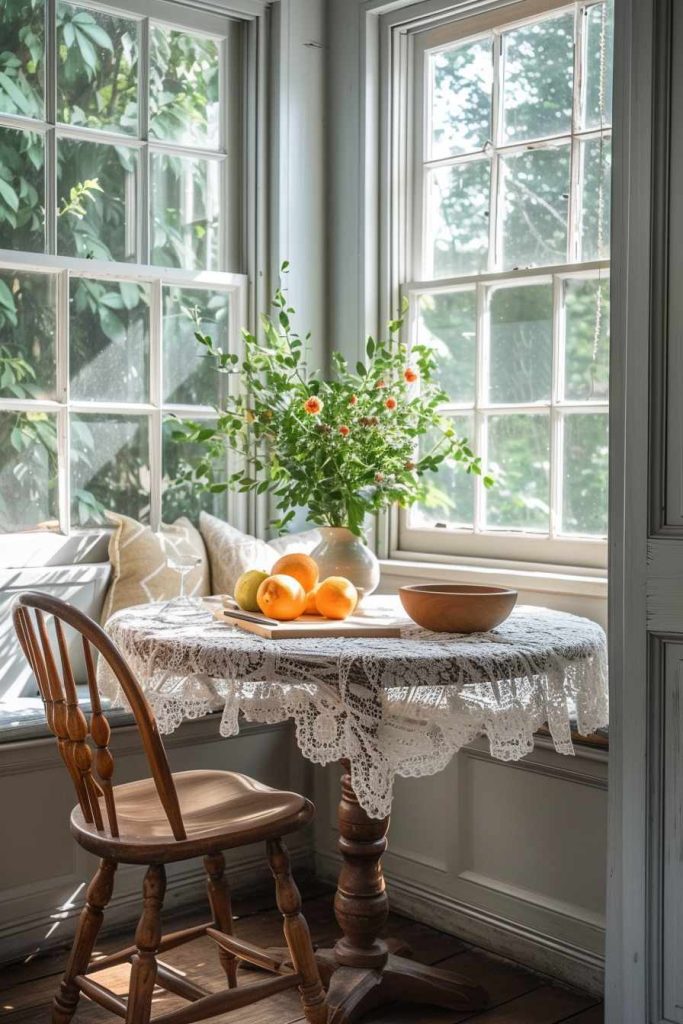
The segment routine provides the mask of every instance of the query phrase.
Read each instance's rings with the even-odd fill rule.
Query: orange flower
[[[385,402],[385,406],[388,410],[392,411],[396,409],[398,404],[396,398],[389,396]]]
[[[312,396],[306,400],[304,404],[304,409],[307,414],[312,415],[317,415],[323,410],[323,403],[317,396]]]
[[[383,482],[385,478],[383,473],[379,472],[377,472],[374,477],[375,482],[379,484]]]
[[[341,425],[339,428],[339,434],[346,438],[350,432],[350,428],[346,425]]]
[[[416,464],[413,460],[409,460],[405,462],[404,467],[405,470],[410,472],[416,469]]]
[[[407,367],[404,371],[404,378],[407,383],[415,383],[418,379],[419,376],[417,371],[412,367]]]
[[[382,389],[386,387],[386,385],[383,379],[381,379],[376,382],[375,387],[377,389]]]
[[[349,397],[348,403],[350,406],[354,406],[357,404],[358,400],[357,395],[353,394]]]

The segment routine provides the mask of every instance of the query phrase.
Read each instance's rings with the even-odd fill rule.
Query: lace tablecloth
[[[394,776],[419,776],[439,772],[462,746],[485,733],[492,755],[503,760],[518,760],[533,749],[535,731],[546,722],[558,752],[573,754],[569,722],[575,713],[580,733],[589,733],[608,724],[606,636],[600,626],[585,618],[537,607],[517,607],[507,621],[488,634],[459,635],[430,633],[406,619],[400,639],[357,638],[268,640],[215,620],[208,610],[205,619],[181,624],[165,622],[157,604],[123,610],[108,621],[107,630],[137,675],[156,714],[162,734],[171,732],[182,722],[222,709],[220,732],[225,737],[238,733],[240,711],[249,720],[275,723],[290,718],[295,720],[297,741],[303,755],[319,765],[347,757],[358,801],[372,818],[389,814]],[[118,685],[101,662],[100,689],[115,705],[126,706]],[[399,609],[395,599],[374,597],[371,610],[386,606],[395,616]]]

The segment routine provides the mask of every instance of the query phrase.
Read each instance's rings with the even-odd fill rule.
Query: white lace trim
[[[586,734],[608,724],[606,637],[602,629],[592,621],[549,609],[519,607],[506,622],[489,634],[457,635],[429,633],[407,620],[400,639],[363,639],[267,640],[215,621],[207,611],[206,620],[181,626],[160,621],[159,606],[145,605],[119,612],[106,626],[143,686],[163,733],[170,733],[183,722],[222,709],[220,732],[225,737],[238,734],[240,712],[250,721],[273,723],[294,719],[299,749],[308,760],[322,765],[344,758],[350,759],[354,789],[367,814],[380,818],[390,814],[394,776],[424,776],[441,770],[460,748],[485,733],[494,757],[515,761],[533,750],[535,732],[546,722],[558,753],[571,754],[570,720],[575,711],[580,732]],[[100,688],[115,706],[125,706],[124,698],[105,664],[100,662]],[[388,598],[373,598],[374,603],[387,605]]]

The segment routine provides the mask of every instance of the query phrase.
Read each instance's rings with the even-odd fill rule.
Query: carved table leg
[[[330,977],[328,993],[329,1024],[350,1024],[375,1006],[396,1002],[415,1002],[436,1005],[458,1010],[478,1010],[487,1004],[487,995],[484,990],[453,973],[422,965],[389,952],[387,943],[377,937],[388,916],[388,902],[380,859],[385,850],[389,820],[372,820],[360,806],[352,787],[348,761],[342,763],[344,769],[339,815],[340,849],[343,859],[335,901],[335,914],[344,934],[332,950],[319,950],[317,955],[322,971]]]

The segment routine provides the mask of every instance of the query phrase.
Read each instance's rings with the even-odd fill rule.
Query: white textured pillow
[[[211,589],[213,594],[233,594],[236,579],[247,569],[259,569],[268,573],[277,559],[290,551],[310,552],[320,540],[319,530],[310,530],[297,534],[287,535],[269,543],[243,532],[212,515],[202,512],[200,516],[199,527],[208,552],[211,572]]]
[[[114,527],[109,544],[109,555],[112,568],[112,581],[105,600],[101,620],[103,624],[115,612],[123,608],[155,601],[170,600],[178,595],[180,584],[179,573],[167,566],[168,556],[196,556],[200,561],[198,567],[187,574],[185,582],[186,592],[194,596],[202,597],[210,595],[207,553],[201,535],[188,519],[180,518],[171,525],[162,524],[159,533],[129,517],[107,512],[107,517]]]

